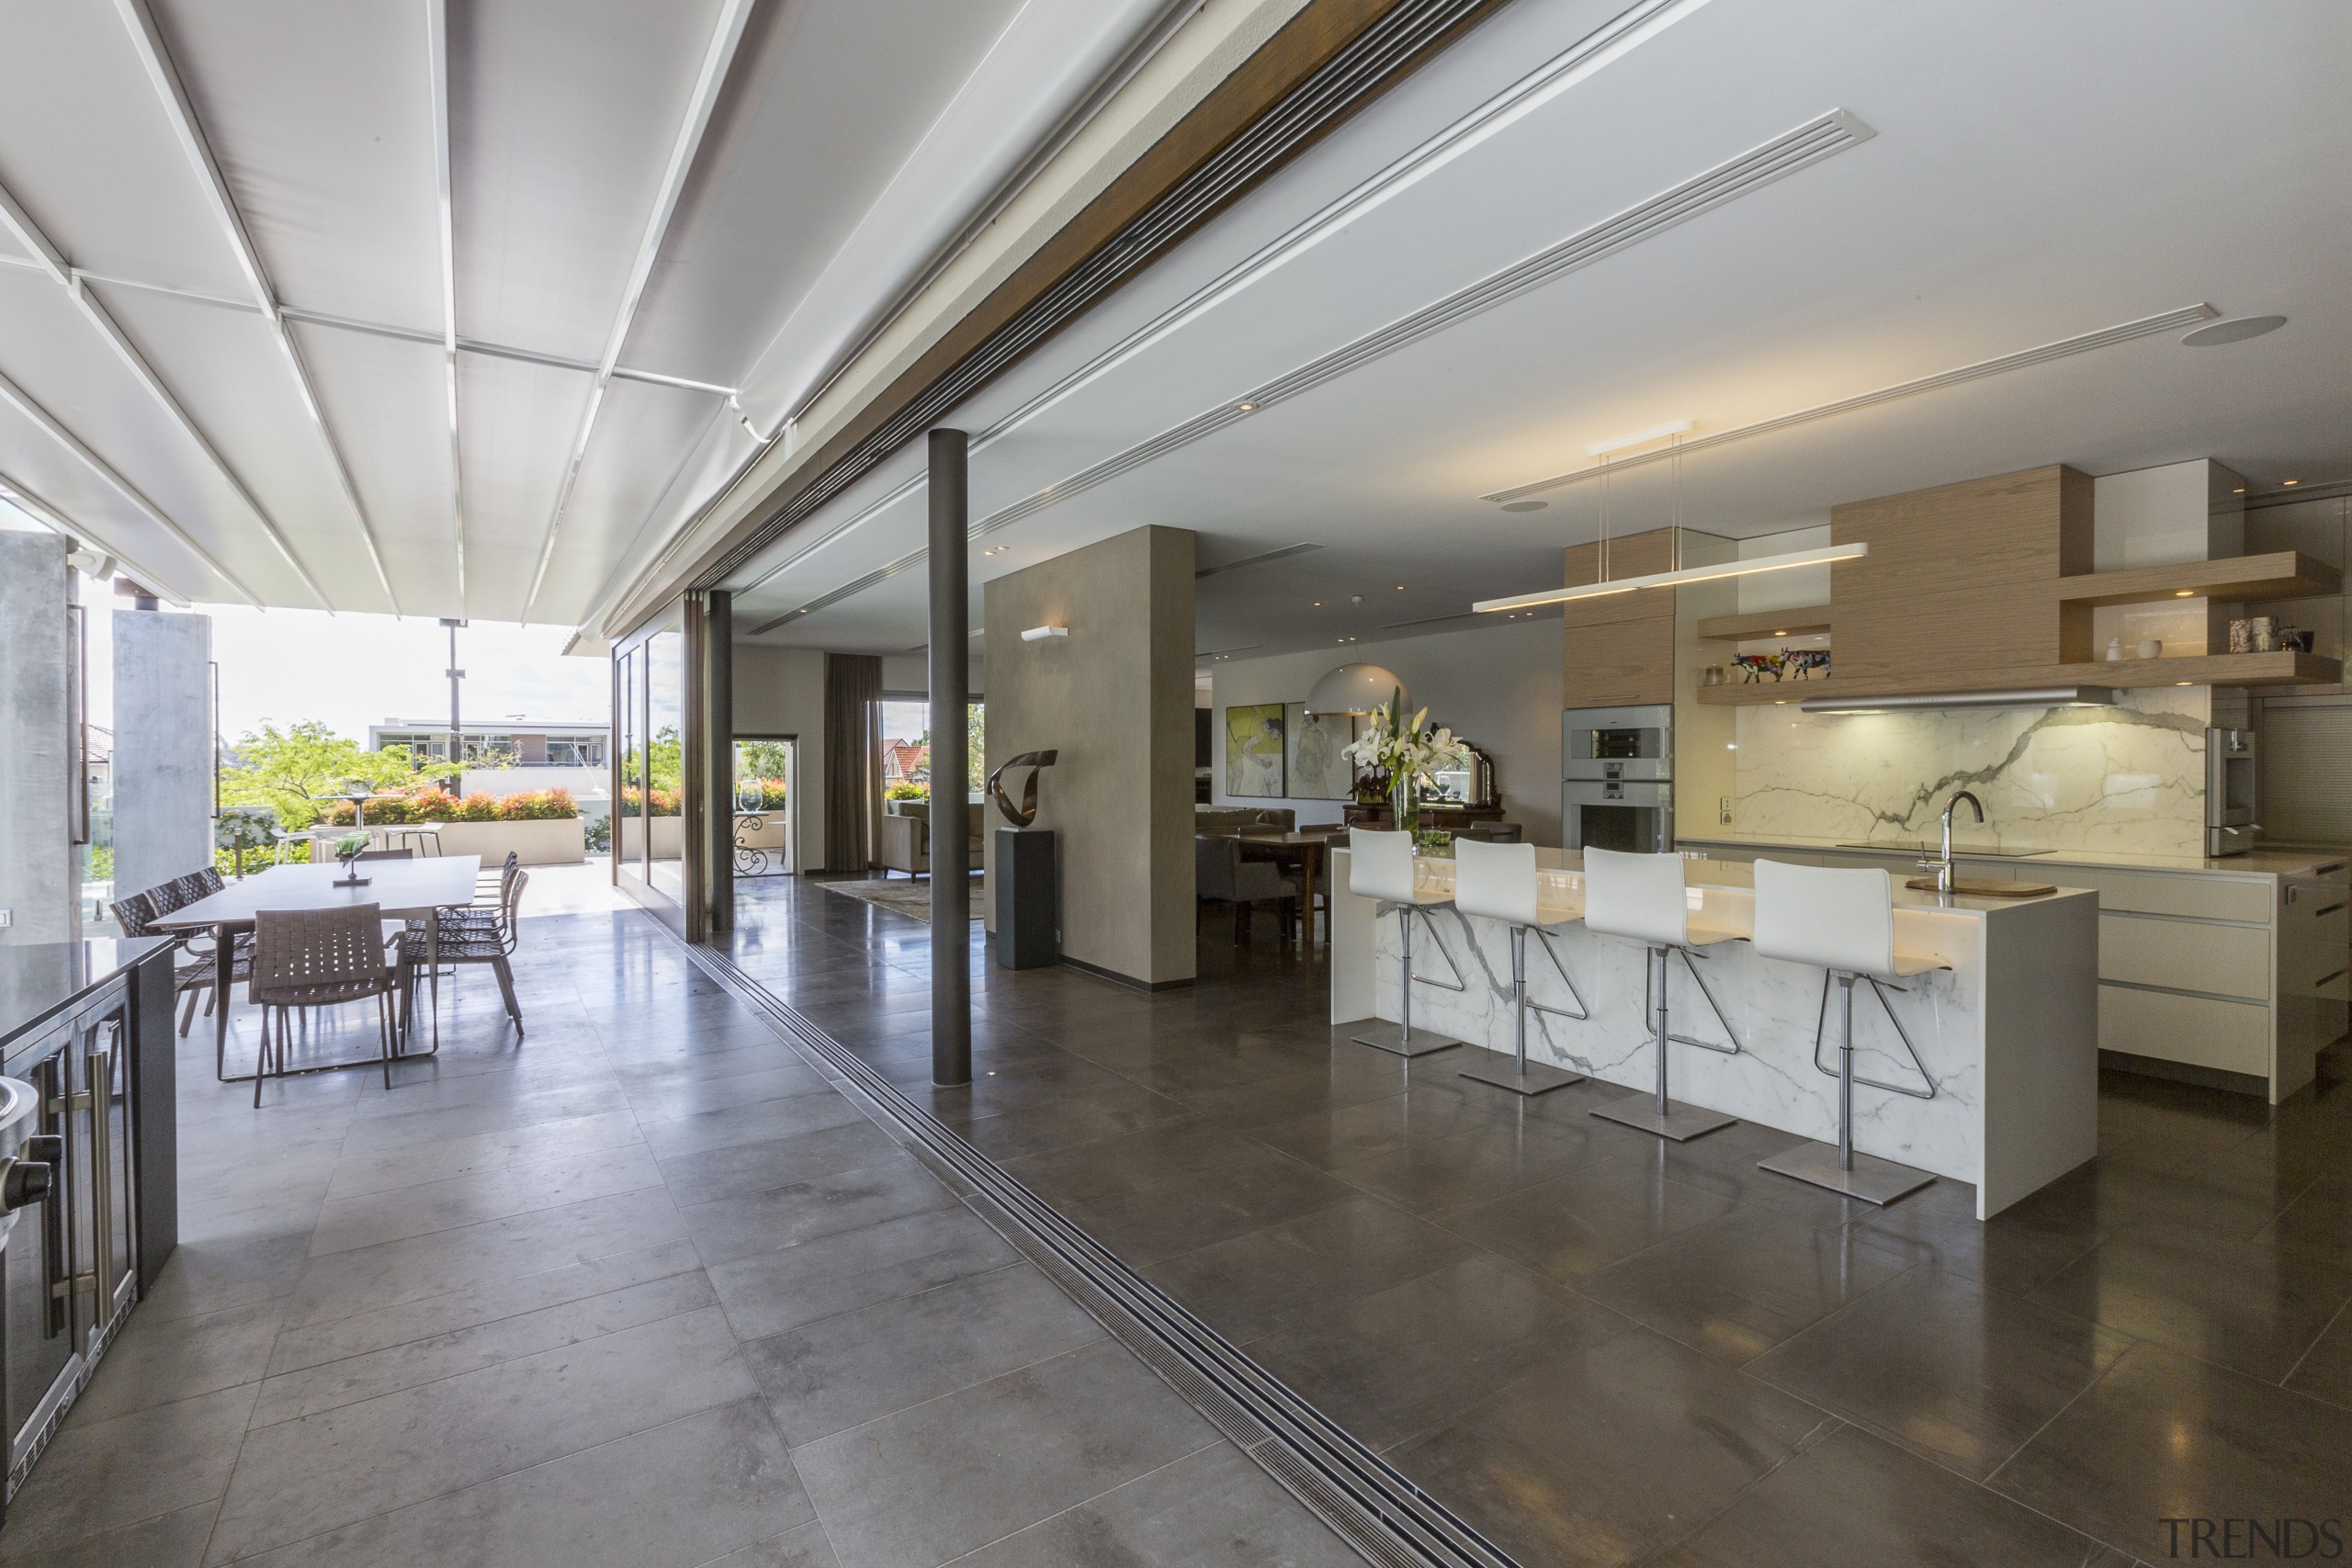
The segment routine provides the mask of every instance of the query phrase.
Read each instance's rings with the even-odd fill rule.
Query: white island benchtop
[[[2087,889],[2003,900],[1910,891],[1894,886],[1896,947],[1933,954],[1951,965],[1885,987],[1936,1091],[1927,1100],[1857,1086],[1856,1148],[1976,1186],[1978,1218],[1987,1218],[2094,1156],[2098,1128],[2098,897]],[[1736,1038],[1736,1055],[1676,1043],[1670,1067],[1673,1098],[1810,1139],[1835,1141],[1838,1079],[1808,1064],[1818,1020],[1826,1019],[1818,1060],[1834,1070],[1839,1026],[1819,968],[1761,958],[1741,940],[1714,946],[1695,961],[1721,1019],[1678,956],[1668,963],[1673,1032],[1720,1045]],[[1549,929],[1549,940],[1591,1014],[1581,1021],[1529,1009],[1529,1057],[1631,1089],[1652,1089],[1657,1069],[1644,1002],[1648,968],[1642,943],[1590,932],[1579,920]],[[1514,1048],[1508,926],[1464,916],[1448,905],[1430,910],[1447,955],[1441,961],[1419,935],[1413,951],[1419,974],[1449,979],[1449,959],[1465,989],[1414,986],[1413,1025],[1502,1053]],[[1331,856],[1331,1021],[1399,1018],[1399,921],[1349,893],[1349,857],[1342,849]],[[1753,872],[1747,863],[1685,858],[1693,922],[1742,933],[1753,930]],[[1926,1088],[1867,986],[1856,987],[1857,1076]],[[1582,913],[1581,857],[1571,852],[1538,850],[1544,902]],[[1526,966],[1531,999],[1566,1009],[1574,1002],[1531,938]],[[1440,895],[1452,890],[1452,860],[1417,859],[1416,879]]]

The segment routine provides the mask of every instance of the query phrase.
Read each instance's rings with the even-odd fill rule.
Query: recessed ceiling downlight
[[[2266,334],[2284,325],[2288,318],[2282,315],[2265,315],[2221,320],[2197,328],[2186,333],[2180,340],[2184,346],[2205,347],[2235,343]]]
[[[1508,513],[1526,513],[1544,509],[1548,505],[1547,502],[1540,500],[1524,500],[1504,503],[1499,509]]]

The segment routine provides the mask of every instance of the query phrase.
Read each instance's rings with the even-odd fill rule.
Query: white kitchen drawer
[[[2099,991],[2099,1048],[2268,1078],[2270,1075],[2271,1012],[2267,1006],[2102,985]]]
[[[2100,922],[2100,978],[2267,1001],[2270,994],[2270,932],[2258,929],[2109,913],[2102,908]]]
[[[2267,923],[2272,919],[2275,884],[2269,881],[2238,880],[2218,875],[2155,874],[2062,865],[2035,866],[2041,878],[2061,885],[2095,888],[2100,892],[2102,910],[2139,912],[2209,919]]]

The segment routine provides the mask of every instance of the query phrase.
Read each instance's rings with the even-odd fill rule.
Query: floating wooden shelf
[[[2058,602],[2109,605],[2147,603],[2176,597],[2199,597],[2245,602],[2336,595],[2342,589],[2340,571],[2298,551],[2282,551],[2260,555],[2058,578],[2052,584]]]
[[[1737,640],[1770,637],[1819,635],[1829,631],[1828,606],[1810,606],[1789,610],[1761,612],[1702,618],[1697,622],[1697,635],[1702,637]]]
[[[2078,663],[2059,666],[2040,677],[2046,683],[2099,685],[2122,688],[2143,688],[2181,684],[2234,686],[2334,683],[2342,680],[2342,662],[2314,654],[2276,651],[2265,653],[2229,654]]]
[[[2043,686],[2078,685],[2136,689],[2185,685],[2227,686],[2335,685],[2344,680],[2341,661],[2313,654],[2278,652],[2091,662],[1980,671],[1964,682],[1930,681],[1871,682],[1858,694],[1897,695],[1929,691],[1991,691]],[[1733,683],[1697,689],[1697,701],[1705,705],[1795,705],[1809,697],[1856,694],[1856,683],[1818,675],[1809,680]]]

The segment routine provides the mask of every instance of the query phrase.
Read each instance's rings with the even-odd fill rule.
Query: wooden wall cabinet
[[[2085,662],[2091,659],[2089,606],[2052,597],[2052,581],[2092,570],[2094,485],[2090,476],[2063,465],[1837,506],[1832,511],[1833,542],[1868,544],[1868,556],[1832,566],[1831,630],[1834,674],[1841,689],[1961,686],[1982,683],[1988,671]]]
[[[1676,589],[1653,589],[1564,604],[1564,708],[1670,704],[1675,700]],[[1669,531],[1658,530],[1611,540],[1606,574],[1612,580],[1671,570],[1672,544]],[[1564,585],[1573,587],[1601,581],[1599,546],[1586,545],[1566,550]]]

